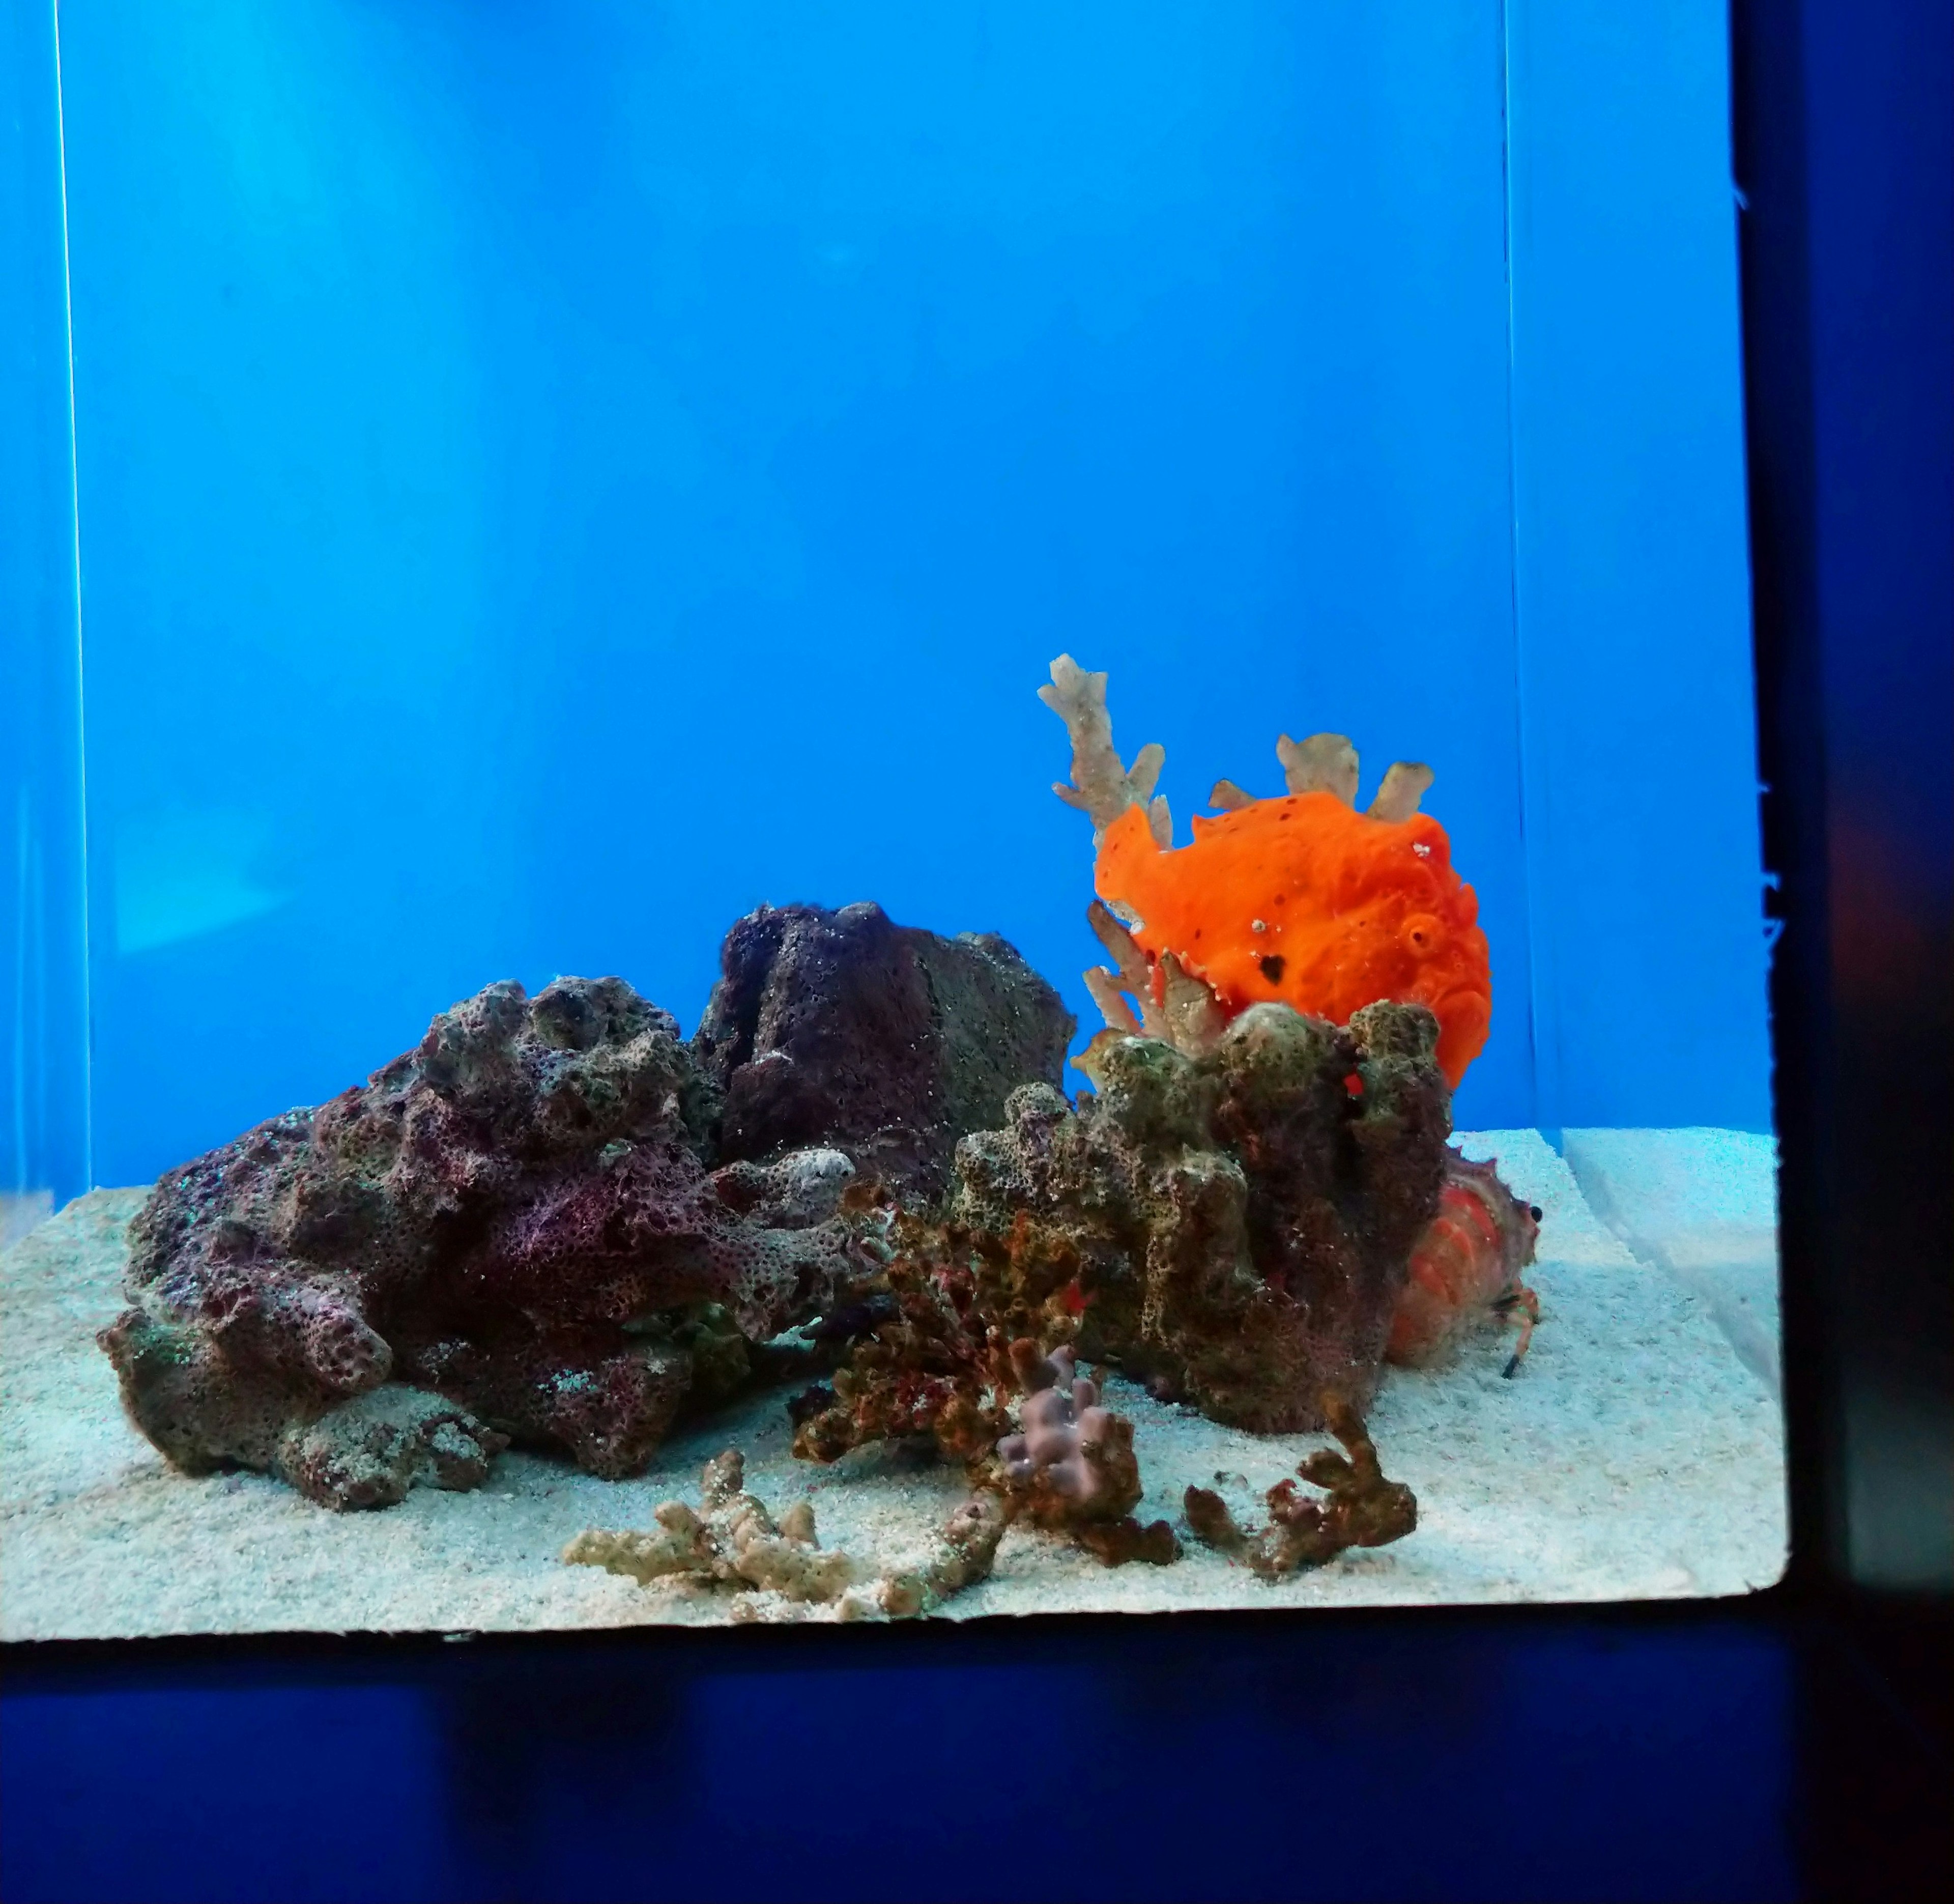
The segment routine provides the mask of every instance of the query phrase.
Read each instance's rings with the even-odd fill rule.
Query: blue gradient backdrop
[[[1393,757],[1424,758],[1495,952],[1495,1029],[1456,1106],[1462,1124],[1765,1123],[1767,1095],[1722,14],[1706,4],[1598,10],[1592,27],[1454,0],[1415,7],[634,5],[71,1],[61,10],[84,634],[96,1179],[137,1181],[288,1104],[325,1098],[416,1039],[431,1014],[493,978],[618,971],[690,1023],[704,1004],[725,925],[759,901],[878,900],[905,922],[1004,932],[1088,1017],[1087,830],[1049,793],[1066,749],[1032,691],[1060,649],[1108,670],[1122,743],[1161,740],[1181,827],[1219,774],[1271,790],[1278,731],[1348,730],[1374,776]]]

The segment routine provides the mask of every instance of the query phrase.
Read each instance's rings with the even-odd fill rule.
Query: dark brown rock
[[[958,1138],[1001,1123],[1010,1092],[1030,1082],[1059,1086],[1075,1022],[1056,992],[1004,939],[990,933],[950,938],[894,924],[878,906],[862,903],[834,911],[805,905],[762,908],[735,924],[722,947],[721,976],[692,1046],[701,1073],[724,1097],[716,1142],[721,1161],[769,1158],[799,1145],[834,1145],[897,1193],[932,1199],[943,1189]]]

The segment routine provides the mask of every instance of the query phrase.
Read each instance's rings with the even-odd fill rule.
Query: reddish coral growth
[[[1211,1490],[1189,1486],[1183,1497],[1189,1529],[1202,1544],[1242,1560],[1264,1579],[1279,1579],[1302,1567],[1321,1565],[1349,1547],[1378,1547],[1405,1537],[1416,1529],[1418,1503],[1410,1488],[1386,1478],[1362,1417],[1341,1397],[1327,1395],[1322,1402],[1326,1422],[1347,1451],[1342,1456],[1326,1450],[1310,1455],[1298,1466],[1298,1476],[1326,1491],[1321,1503],[1298,1496],[1294,1480],[1285,1478],[1267,1491],[1269,1523],[1252,1535],[1239,1528],[1222,1498]]]
[[[1396,822],[1360,813],[1327,790],[1256,800],[1215,817],[1195,817],[1192,844],[1164,850],[1156,841],[1143,807],[1131,806],[1104,831],[1095,876],[1099,896],[1139,916],[1133,935],[1154,962],[1172,952],[1184,971],[1205,982],[1230,1016],[1258,1001],[1283,1002],[1308,1016],[1347,1024],[1353,1012],[1378,1000],[1426,1004],[1440,1020],[1439,1064],[1455,1087],[1486,1041],[1491,1013],[1487,941],[1476,924],[1477,896],[1451,867],[1449,839],[1439,822],[1422,813]]]

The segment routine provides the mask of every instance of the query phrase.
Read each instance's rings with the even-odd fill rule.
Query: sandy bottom
[[[41,1224],[0,1257],[0,1638],[20,1639],[295,1630],[485,1630],[724,1622],[743,1596],[635,1582],[558,1558],[581,1529],[646,1526],[658,1501],[697,1499],[700,1466],[727,1446],[745,1453],[748,1485],[777,1513],[802,1497],[812,1503],[821,1541],[887,1569],[919,1557],[965,1491],[955,1470],[908,1469],[865,1450],[825,1470],[794,1461],[781,1394],[756,1397],[688,1428],[641,1480],[605,1483],[536,1455],[504,1454],[485,1488],[465,1495],[419,1489],[385,1511],[336,1516],[256,1475],[190,1478],[174,1472],[126,1422],[93,1332],[118,1311],[125,1227],[144,1191],[96,1191]],[[1768,1153],[1707,1133],[1613,1133],[1614,1181],[1632,1183],[1637,1139],[1648,1139],[1673,1205],[1617,1233],[1598,1220],[1563,1160],[1532,1131],[1460,1135],[1469,1155],[1497,1154],[1508,1181],[1547,1211],[1536,1272],[1544,1317],[1518,1378],[1501,1380],[1506,1342],[1488,1334],[1440,1371],[1390,1371],[1369,1421],[1386,1472],[1416,1490],[1420,1525],[1402,1542],[1271,1585],[1192,1543],[1176,1565],[1108,1569],[1057,1538],[1018,1527],[1006,1535],[993,1578],[947,1604],[943,1617],[1080,1610],[1607,1600],[1739,1594],[1777,1579],[1787,1551],[1781,1415],[1768,1386],[1733,1344],[1703,1287],[1665,1265],[1660,1234],[1704,1221],[1674,1185],[1694,1178],[1711,1214],[1768,1207]],[[1114,1379],[1105,1399],[1133,1419],[1147,1494],[1139,1514],[1174,1522],[1189,1484],[1217,1488],[1242,1519],[1322,1437],[1257,1437],[1220,1427]],[[1679,1136],[1692,1168],[1673,1168]]]

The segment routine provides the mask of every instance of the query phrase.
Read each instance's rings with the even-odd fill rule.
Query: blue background
[[[414,1040],[432,1013],[495,977],[616,970],[692,1023],[727,923],[761,900],[877,899],[907,923],[1002,931],[1065,990],[1087,1029],[1089,834],[1048,790],[1067,764],[1063,732],[1032,695],[1058,651],[1108,670],[1122,746],[1160,740],[1180,827],[1218,774],[1272,790],[1277,732],[1349,731],[1374,778],[1393,757],[1422,758],[1494,949],[1494,1030],[1456,1107],[1462,1125],[1766,1124],[1768,1101],[1723,17],[1717,6],[1355,5],[563,5],[70,0],[61,17],[87,823],[86,976],[94,1181],[137,1181],[291,1103],[320,1100]]]

